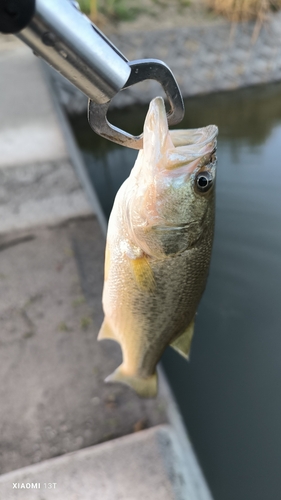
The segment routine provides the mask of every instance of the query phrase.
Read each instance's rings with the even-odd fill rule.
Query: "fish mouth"
[[[180,167],[186,167],[186,171],[192,173],[196,167],[209,163],[212,154],[216,148],[216,138],[218,134],[218,127],[215,125],[209,125],[204,127],[193,129],[189,129],[169,130],[164,101],[162,97],[157,97],[151,101],[144,125],[144,142],[143,155],[147,160],[147,164],[152,166],[152,170],[159,173],[161,171],[165,172],[170,171],[171,175],[178,175],[182,169]]]
[[[198,167],[211,163],[215,166],[216,162],[216,152],[218,129],[217,125],[208,125],[208,126],[196,129],[182,130],[173,130],[169,132],[174,147],[167,151],[166,162],[166,169],[180,172],[182,169],[179,167],[187,167],[187,171],[192,172]]]
[[[165,168],[163,171],[170,172],[171,175],[192,174],[197,170],[205,166],[209,166],[211,168],[215,170],[217,161],[216,154],[216,140],[214,140],[213,143],[206,143],[206,145],[198,150],[197,151],[193,149],[187,151],[187,147],[182,148],[185,151],[177,151],[181,148],[176,148],[167,152],[166,159]]]
[[[218,127],[215,125],[208,125],[208,126],[195,129],[180,130],[170,130],[170,134],[174,145],[179,151],[180,148],[195,147],[193,148],[202,147],[213,142],[216,138],[218,134]]]
[[[170,135],[175,148],[175,151],[179,154],[190,156],[192,158],[197,158],[205,154],[214,152],[216,149],[218,131],[218,127],[215,125],[208,125],[208,126],[196,129],[182,130],[174,130],[170,131]]]

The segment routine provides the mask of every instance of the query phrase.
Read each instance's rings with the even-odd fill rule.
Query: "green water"
[[[214,123],[219,125],[216,228],[213,253],[208,284],[199,308],[190,363],[186,362],[169,348],[164,355],[163,364],[184,418],[190,436],[215,500],[275,500],[281,497],[281,234],[281,84],[191,99],[186,101],[186,117],[181,127],[192,128]],[[136,153],[105,141],[94,135],[83,116],[75,119],[72,123],[90,175],[99,195],[104,211],[108,215],[117,189],[130,172]],[[113,112],[110,120],[134,133],[141,131],[146,108],[131,108],[126,111]]]

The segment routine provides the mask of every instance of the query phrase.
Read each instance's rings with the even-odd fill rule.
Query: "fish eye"
[[[199,193],[204,193],[208,191],[212,187],[213,183],[213,178],[209,171],[202,171],[198,173],[195,179],[195,183],[197,191],[201,192]]]

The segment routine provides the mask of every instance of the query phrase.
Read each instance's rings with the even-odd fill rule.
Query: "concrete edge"
[[[55,111],[57,115],[66,144],[66,146],[69,156],[71,162],[78,178],[95,215],[96,215],[104,235],[106,235],[107,227],[107,222],[102,210],[95,190],[90,181],[84,161],[66,116],[66,112],[63,108],[56,93],[50,71],[47,64],[43,61],[40,61],[42,70],[45,75],[47,85],[50,91],[50,94],[54,104]]]
[[[182,463],[185,472],[186,480],[192,481],[196,500],[213,500],[213,498],[197,458],[181,415],[163,368],[161,363],[158,367],[158,371],[160,382],[160,392],[167,402],[167,406],[166,409],[169,423],[176,435],[177,451]]]
[[[91,446],[67,453],[56,457],[50,458],[34,464],[28,465],[19,469],[16,469],[0,475],[0,484],[16,478],[16,477],[21,476],[35,475],[35,474],[43,471],[47,468],[49,468],[58,464],[66,464],[74,458],[77,457],[87,457],[92,455],[93,450],[111,449],[113,443],[120,444],[118,443],[127,442],[140,438],[143,434],[151,434],[155,428],[155,427],[153,427],[140,431],[140,432],[123,436]],[[156,429],[168,429],[171,427],[167,424],[157,425]]]

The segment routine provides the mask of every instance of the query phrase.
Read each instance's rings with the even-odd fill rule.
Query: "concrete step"
[[[171,427],[167,425],[162,425],[130,435],[55,458],[0,476],[0,497],[6,500],[66,500],[142,500],[146,499],[161,500],[192,500],[197,498],[191,477],[188,485],[186,481],[182,463],[177,454],[176,437]]]

